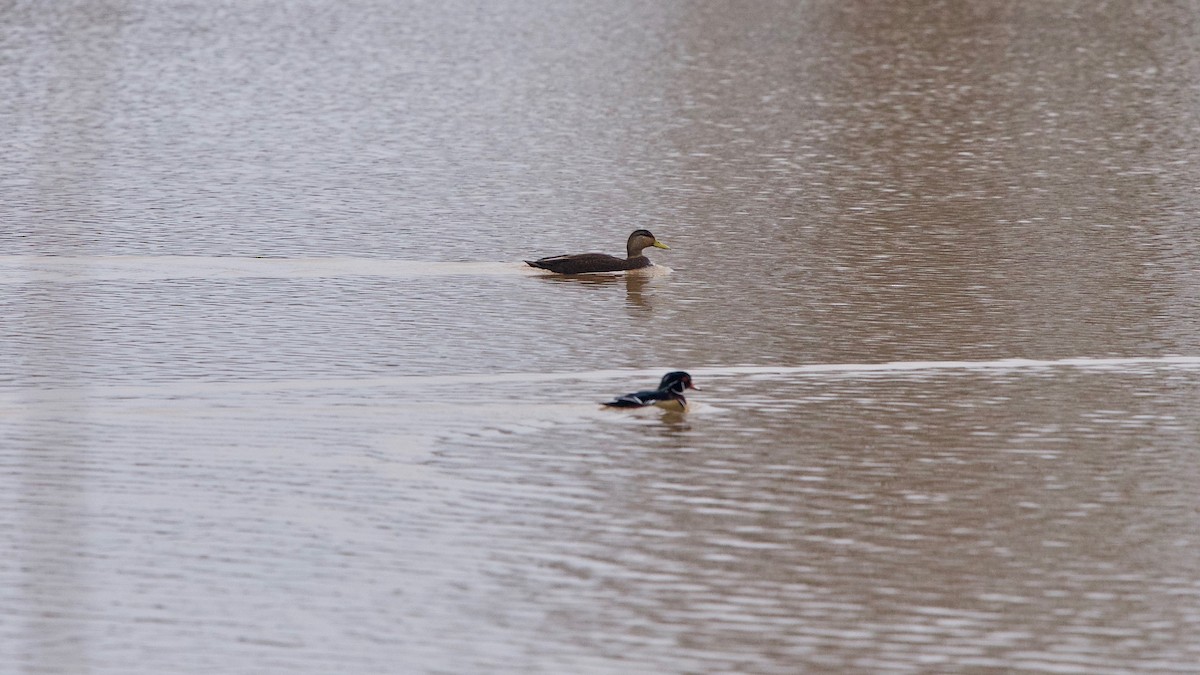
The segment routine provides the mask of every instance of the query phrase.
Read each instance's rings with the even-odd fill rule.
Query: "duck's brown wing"
[[[650,264],[649,259],[643,256],[626,259],[599,253],[588,253],[586,254],[563,255],[544,258],[533,261],[525,261],[528,265],[562,274],[578,274],[622,271],[644,267]]]

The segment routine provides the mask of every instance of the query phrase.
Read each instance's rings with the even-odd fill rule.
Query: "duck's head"
[[[657,240],[649,230],[641,229],[632,232],[627,242],[627,252],[629,257],[634,257],[639,256],[644,249],[648,247],[654,247],[662,249],[670,249],[667,245]]]
[[[681,371],[673,371],[664,375],[660,382],[659,391],[667,391],[672,393],[681,394],[687,389],[693,389],[700,390],[693,384],[691,376],[687,372]]]

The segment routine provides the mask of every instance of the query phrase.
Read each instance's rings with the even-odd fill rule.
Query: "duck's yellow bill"
[[[652,245],[657,248],[669,250],[669,246],[659,241],[655,241]]]

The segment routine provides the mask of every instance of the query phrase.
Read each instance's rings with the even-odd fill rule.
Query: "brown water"
[[[1200,272],[1200,154],[1200,25],[1190,4],[932,2],[307,3],[8,2],[0,10],[0,480],[0,670],[31,673],[368,672],[436,673],[1195,672],[1200,658]],[[648,227],[673,248],[650,254],[663,268],[649,276],[560,280],[524,268],[523,257],[620,248],[635,228]],[[669,369],[688,369],[701,387],[688,414],[606,411],[596,402],[650,385]]]

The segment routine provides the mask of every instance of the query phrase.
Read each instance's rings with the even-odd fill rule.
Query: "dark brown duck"
[[[532,267],[549,270],[561,274],[576,274],[623,271],[632,270],[651,266],[652,262],[641,253],[649,246],[668,250],[669,247],[656,239],[650,231],[640,228],[632,233],[627,242],[627,257],[623,259],[618,257],[600,253],[588,253],[553,256],[525,262]]]

